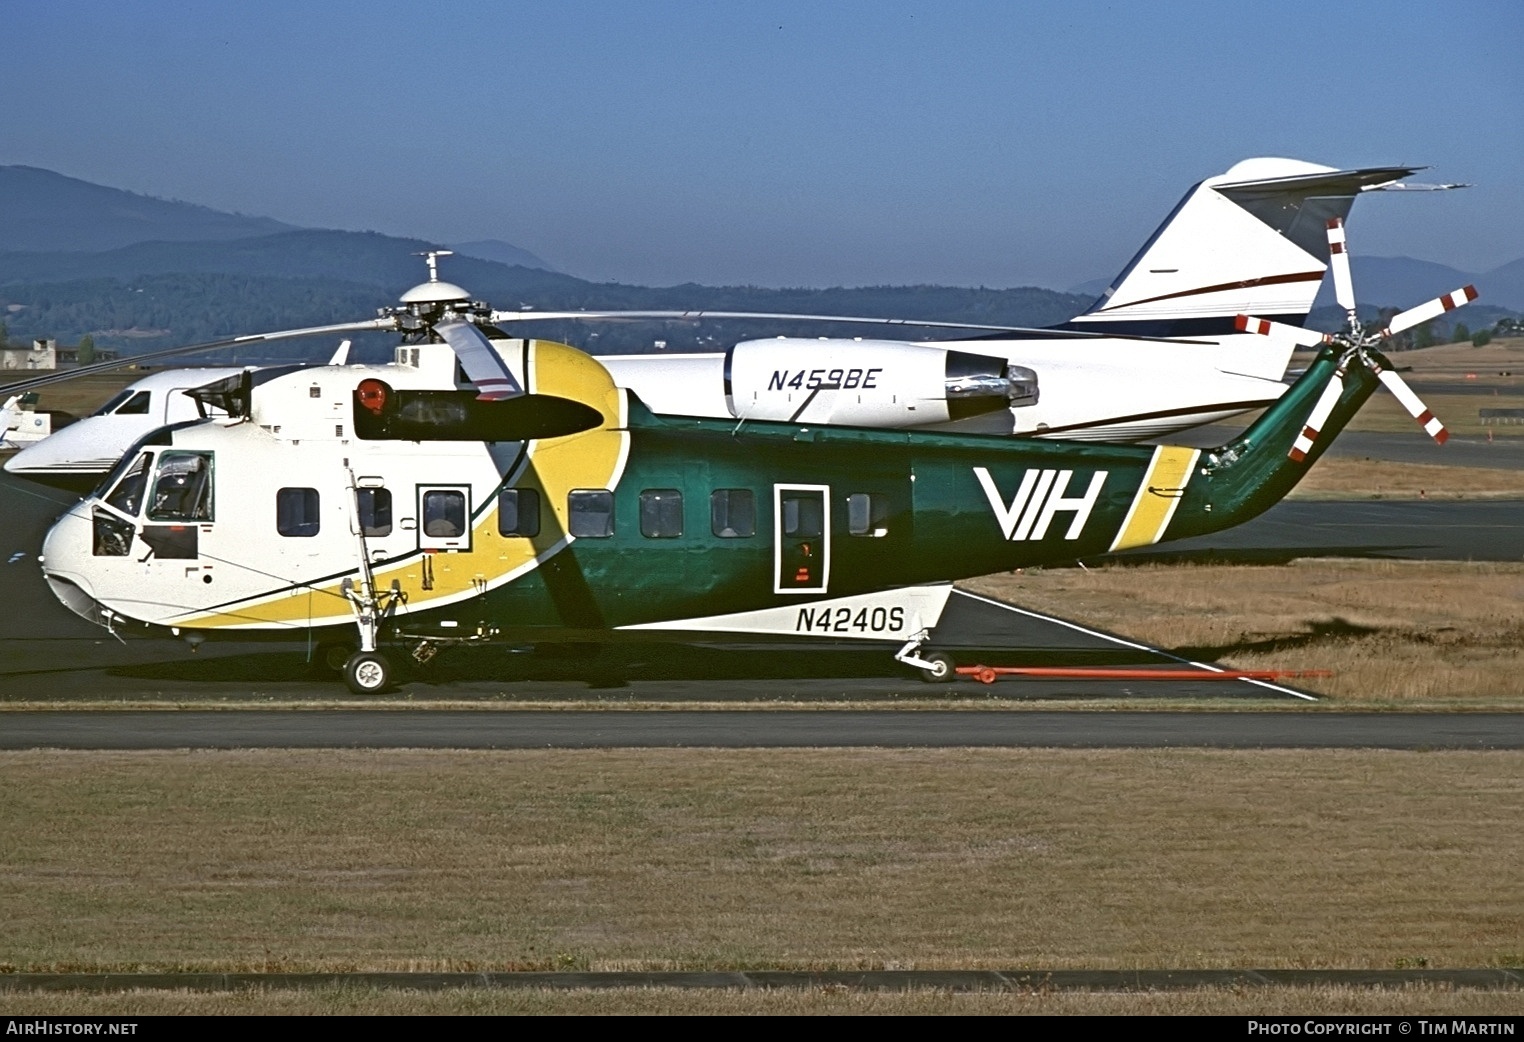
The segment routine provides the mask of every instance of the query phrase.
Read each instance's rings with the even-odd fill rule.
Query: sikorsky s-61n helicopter
[[[46,537],[42,569],[55,594],[75,612],[114,631],[172,633],[188,640],[282,638],[309,633],[328,646],[355,693],[384,691],[394,672],[383,645],[407,646],[419,662],[449,644],[711,637],[717,631],[893,640],[900,660],[938,680],[951,675],[951,661],[919,654],[947,586],[923,586],[1000,570],[1085,557],[1224,529],[1261,513],[1287,493],[1381,381],[1397,387],[1426,425],[1430,419],[1376,348],[1389,335],[1475,297],[1470,288],[1399,315],[1384,329],[1368,332],[1355,320],[1338,336],[1277,331],[1324,345],[1303,376],[1240,437],[1212,451],[654,415],[588,354],[541,339],[489,342],[490,314],[438,282],[421,285],[393,318],[411,332],[404,363],[245,373],[196,392],[229,416],[162,428],[132,448],[98,489],[62,516]],[[1341,301],[1352,301],[1347,266],[1334,266]],[[1277,332],[1265,319],[1243,316],[1240,329]],[[1332,220],[1329,236],[1342,244],[1342,222]]]

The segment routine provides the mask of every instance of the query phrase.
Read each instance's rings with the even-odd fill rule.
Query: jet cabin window
[[[607,490],[583,490],[571,490],[568,495],[569,531],[572,536],[583,538],[610,538],[614,532],[614,512],[613,493]]]
[[[148,519],[155,521],[209,521],[213,519],[212,506],[211,453],[166,451],[161,455],[147,514]]]
[[[756,511],[754,493],[748,489],[718,489],[711,493],[711,531],[718,538],[745,538],[754,536],[756,532]]]
[[[498,529],[501,536],[535,537],[540,533],[539,496],[537,490],[508,488],[499,492],[498,507]]]
[[[642,535],[648,538],[675,538],[683,535],[683,504],[681,492],[676,489],[647,489],[640,494],[640,525]]]
[[[318,491],[312,488],[287,487],[277,491],[277,529],[280,535],[291,537],[312,537],[318,534],[320,527],[320,499]]]

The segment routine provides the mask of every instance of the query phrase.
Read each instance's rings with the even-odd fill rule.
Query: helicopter
[[[549,321],[623,321],[644,318],[693,323],[709,318],[771,319],[900,327],[944,325],[964,332],[954,340],[904,340],[885,337],[785,337],[745,340],[717,352],[594,356],[658,415],[992,433],[1025,437],[1127,442],[1162,437],[1263,407],[1281,395],[1294,339],[1278,333],[1270,342],[1234,328],[1233,316],[1251,312],[1287,324],[1305,320],[1329,261],[1323,221],[1347,215],[1360,192],[1398,188],[1415,167],[1373,167],[1345,170],[1288,159],[1247,159],[1193,186],[1091,309],[1059,327],[1027,330],[886,319],[717,312],[493,311],[492,321],[503,327]],[[4,465],[9,473],[82,492],[94,486],[135,440],[161,424],[193,416],[191,400],[176,392],[229,374],[196,370],[153,373],[85,419],[22,451]],[[438,250],[428,255],[431,282],[438,280]],[[234,338],[237,344],[286,336]]]
[[[665,638],[688,641],[719,631],[867,639],[898,646],[895,658],[931,680],[949,679],[955,666],[946,656],[920,654],[949,581],[1001,570],[1068,561],[1218,531],[1255,517],[1283,498],[1379,385],[1391,387],[1437,439],[1444,433],[1377,348],[1396,333],[1477,296],[1471,287],[1401,313],[1377,330],[1355,320],[1347,264],[1335,264],[1340,300],[1351,302],[1348,329],[1326,336],[1245,314],[1234,321],[1243,333],[1316,341],[1320,352],[1295,384],[1238,437],[1215,449],[1104,444],[952,433],[656,415],[591,355],[549,340],[488,338],[492,316],[448,283],[422,283],[389,318],[410,334],[410,362],[245,372],[194,393],[228,415],[158,429],[127,452],[95,492],[68,510],[45,536],[43,574],[62,604],[114,633],[170,634],[189,641],[314,637],[357,695],[388,690],[396,670],[383,646],[403,646],[419,664],[451,645]],[[1343,221],[1329,219],[1326,238],[1342,248]]]

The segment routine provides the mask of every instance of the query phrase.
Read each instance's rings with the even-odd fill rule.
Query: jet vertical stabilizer
[[[1064,328],[1117,334],[1177,337],[1233,337],[1236,314],[1253,314],[1300,326],[1305,321],[1330,261],[1325,230],[1330,219],[1346,217],[1358,193],[1402,179],[1419,168],[1379,167],[1340,170],[1292,159],[1255,157],[1194,186],[1090,310],[1067,323]],[[1287,361],[1262,350],[1252,373],[1234,365],[1234,371],[1278,380]]]

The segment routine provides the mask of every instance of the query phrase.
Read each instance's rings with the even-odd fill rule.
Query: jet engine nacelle
[[[946,423],[1038,402],[1037,373],[996,357],[898,341],[782,338],[738,342],[725,358],[726,403],[734,417],[743,419],[858,426],[911,427]]]

